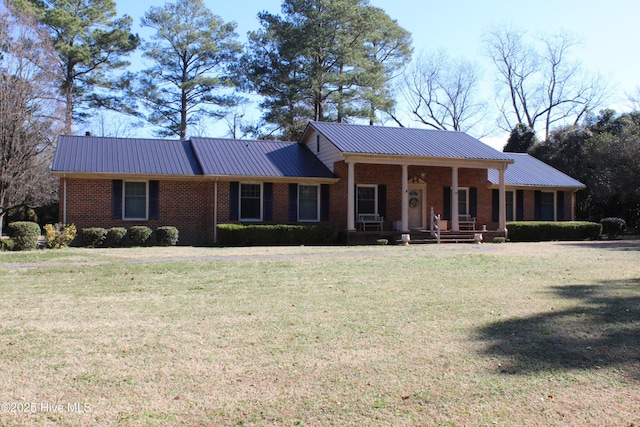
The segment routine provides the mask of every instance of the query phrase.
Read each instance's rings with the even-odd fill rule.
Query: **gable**
[[[309,131],[309,127],[314,129],[326,138],[343,154],[383,155],[477,160],[500,161],[512,162],[511,158],[476,139],[462,132],[408,128],[356,125],[326,122],[311,122],[305,134]]]

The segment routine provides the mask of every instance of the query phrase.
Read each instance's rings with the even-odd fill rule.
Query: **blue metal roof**
[[[207,175],[273,177],[336,178],[331,172],[307,147],[301,144],[290,142],[255,140],[238,140],[219,138],[198,138],[191,139],[194,151],[202,166],[203,173]]]
[[[553,187],[560,188],[585,188],[584,184],[576,180],[547,164],[527,154],[521,153],[504,153],[516,162],[510,165],[505,172],[505,184],[509,186]],[[499,174],[497,170],[493,169],[488,169],[488,179],[492,184],[499,185]]]
[[[432,157],[441,158],[487,160],[510,161],[511,158],[478,140],[462,132],[407,128],[358,125],[323,122],[311,122],[310,125],[337,147],[341,152],[347,153]]]
[[[159,175],[201,175],[202,171],[188,141],[121,138],[85,136],[59,136],[56,152],[52,166],[52,172],[85,173],[136,174]]]

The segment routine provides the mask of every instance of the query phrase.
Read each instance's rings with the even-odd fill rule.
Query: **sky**
[[[483,71],[486,81],[490,82],[494,70],[483,52],[482,35],[492,26],[508,26],[524,29],[532,35],[547,35],[560,31],[569,32],[580,40],[581,44],[572,50],[572,59],[580,62],[585,70],[602,75],[613,88],[608,102],[602,107],[610,107],[621,113],[628,109],[628,94],[635,92],[640,85],[640,27],[637,23],[640,13],[640,0],[610,0],[606,2],[591,0],[538,0],[534,2],[515,0],[451,0],[447,1],[413,0],[369,0],[371,5],[381,8],[401,26],[413,35],[414,58],[421,52],[430,53],[441,49],[454,58],[462,57],[477,64]],[[246,32],[259,29],[257,14],[261,11],[281,13],[281,0],[203,0],[206,6],[226,22],[233,21],[241,41],[246,41]],[[150,34],[149,29],[140,28],[140,19],[150,7],[163,5],[164,2],[140,0],[116,0],[119,14],[129,14],[134,20],[134,30],[147,40]],[[481,140],[500,150],[506,141],[506,135],[495,127],[495,132]],[[225,136],[223,127],[214,136]],[[490,88],[485,96],[489,98],[494,91]],[[255,119],[259,118],[260,113],[255,111]]]

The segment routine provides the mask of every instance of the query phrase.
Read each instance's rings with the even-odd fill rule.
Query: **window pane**
[[[146,206],[147,208],[147,200],[146,196],[147,184],[146,182],[124,182],[124,219],[145,219],[147,215]]]
[[[509,191],[505,193],[506,199],[506,220],[509,221],[514,221],[514,208],[515,210],[514,203],[514,192],[510,191]]]
[[[240,219],[259,220],[262,218],[261,213],[261,184],[241,184],[240,189]]]
[[[467,190],[465,189],[459,189],[458,192],[458,214],[460,215],[464,215],[468,214],[467,197]]]
[[[376,213],[376,187],[357,187],[357,213],[362,214],[372,214]]]
[[[318,221],[318,186],[311,186],[299,185],[299,220],[304,221]]]
[[[547,221],[553,221],[555,218],[555,194],[551,192],[541,192],[541,219]]]

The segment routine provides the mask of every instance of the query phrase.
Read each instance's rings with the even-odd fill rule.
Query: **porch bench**
[[[476,219],[475,217],[471,217],[471,215],[459,215],[459,226],[460,230],[475,230],[476,228]]]
[[[378,214],[358,214],[358,219],[357,221],[360,225],[360,230],[365,231],[368,225],[372,225],[375,229],[383,231],[383,226],[384,218]]]

